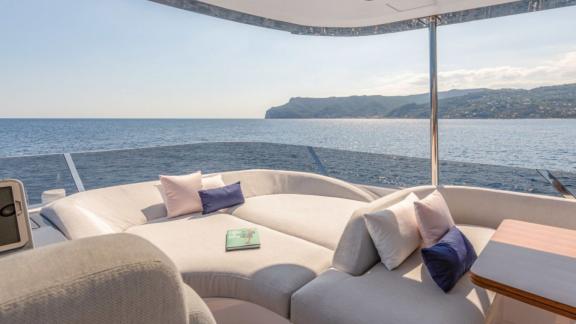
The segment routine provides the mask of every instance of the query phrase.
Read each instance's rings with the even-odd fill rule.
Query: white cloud
[[[576,82],[576,50],[567,53],[558,59],[546,61],[542,64],[527,66],[501,66],[488,68],[470,69],[461,69],[439,72],[439,86],[441,90],[475,88],[523,88],[527,89],[541,86],[563,84]],[[375,79],[371,87],[360,90],[364,93],[371,94],[397,95],[419,93],[428,91],[428,74],[422,73],[406,73],[390,77],[380,77]]]

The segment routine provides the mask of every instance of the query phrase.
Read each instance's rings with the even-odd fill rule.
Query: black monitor
[[[25,195],[23,186],[21,182],[16,180],[2,180],[0,183],[0,253],[30,246],[32,241]]]

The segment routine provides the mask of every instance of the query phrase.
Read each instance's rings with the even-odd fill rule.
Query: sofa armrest
[[[77,239],[101,235],[117,233],[118,231],[114,229],[105,221],[91,209],[85,208],[80,205],[75,201],[75,197],[71,196],[56,201],[42,208],[40,214],[48,219],[59,230],[69,239]]]
[[[446,199],[452,215],[457,223],[476,225],[496,229],[504,219],[512,219],[570,229],[576,229],[576,200],[557,197],[475,187],[457,186],[447,186],[439,188]]]
[[[113,234],[66,242],[16,254],[0,259],[0,277],[2,281],[0,289],[0,323],[7,323],[164,323],[188,323],[188,311],[181,278],[173,263],[158,249],[148,242],[136,236],[127,234]]]

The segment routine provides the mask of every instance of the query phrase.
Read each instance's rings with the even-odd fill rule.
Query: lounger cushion
[[[318,244],[330,249],[335,249],[348,221],[355,210],[367,204],[361,201],[339,198],[322,196],[291,194],[277,194],[247,198],[244,204],[230,209],[228,212],[242,219]]]
[[[188,284],[202,297],[224,297],[235,298],[252,302],[267,308],[286,318],[289,314],[290,298],[293,293],[330,266],[332,251],[318,245],[248,222],[227,214],[214,214],[202,217],[185,218],[143,225],[130,228],[127,232],[138,235],[147,239],[158,247],[172,259],[183,276],[184,281]],[[225,252],[225,234],[228,229],[254,227],[258,228],[261,242],[261,249],[229,252]]]
[[[351,323],[362,324],[370,324],[374,323],[391,324],[401,323],[406,324],[459,324],[463,323],[476,324],[484,323],[486,313],[494,297],[493,293],[478,287],[471,283],[467,273],[449,293],[445,294],[434,282],[423,265],[420,252],[416,250],[401,266],[391,272],[381,264],[377,264],[364,275],[356,277],[334,269],[329,270],[297,292],[292,299],[291,321],[296,324],[313,323],[320,324],[324,323],[339,324]],[[473,226],[459,226],[460,230],[466,235],[478,253],[483,249],[495,230]]]

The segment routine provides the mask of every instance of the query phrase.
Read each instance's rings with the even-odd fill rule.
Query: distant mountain
[[[439,92],[439,117],[451,119],[488,118],[576,118],[576,83],[564,85],[542,87],[529,90],[515,89],[474,89],[454,90]],[[430,114],[428,93],[403,96],[363,96],[316,98],[291,98],[289,102],[281,106],[270,108],[266,113],[266,118],[272,119],[285,118],[428,118]]]

